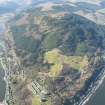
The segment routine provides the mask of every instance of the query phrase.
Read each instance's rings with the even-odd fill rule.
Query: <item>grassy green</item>
[[[59,75],[63,67],[63,64],[67,64],[71,67],[77,70],[80,70],[81,71],[85,69],[85,68],[88,64],[88,58],[85,56],[68,56],[60,54],[60,51],[58,49],[54,49],[54,50],[46,52],[44,56],[44,60],[48,62],[48,63],[52,63],[53,64],[50,69],[49,75],[54,77]]]

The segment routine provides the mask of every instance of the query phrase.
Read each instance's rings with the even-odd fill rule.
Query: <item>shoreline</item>
[[[79,105],[86,105],[86,104],[89,100],[95,93],[100,87],[102,84],[105,78],[105,67],[103,71],[102,69],[102,72],[98,75],[97,79],[94,83],[92,87],[92,84],[90,89],[89,87],[89,91],[87,95],[85,96],[81,96],[83,97],[78,104]]]
[[[104,66],[99,74],[96,78],[96,79],[89,87],[87,91],[88,93],[85,95],[81,95],[80,97],[80,101],[75,103],[74,105],[86,105],[86,104],[89,100],[96,92],[98,90],[102,84],[105,78],[105,66]],[[8,81],[6,77],[7,77],[6,73],[7,74],[6,70],[4,70],[6,74],[5,75],[3,79],[5,80],[7,86],[6,87],[6,92],[5,97],[2,103],[0,104],[7,105],[7,103],[6,103],[8,88],[7,90],[8,85]]]
[[[3,78],[4,82],[5,80],[6,85],[5,89],[6,88],[5,92],[5,96],[2,102],[0,102],[0,105],[7,105],[7,101],[6,103],[7,98],[8,88],[8,82],[7,75],[7,71],[2,65],[3,71],[4,69],[4,74],[5,74]],[[2,28],[3,26],[2,31],[3,32],[0,32],[1,33],[3,34],[1,35],[5,34],[5,23],[2,23]],[[0,37],[0,41],[1,40],[4,42],[2,39],[2,37]]]
[[[6,99],[7,99],[8,85],[8,81],[6,77],[7,77],[6,69],[5,71],[4,68],[3,69],[5,73],[4,77],[3,78],[4,82],[5,80],[6,85],[5,96],[3,101],[1,102],[0,103],[0,104],[5,105],[7,105]]]

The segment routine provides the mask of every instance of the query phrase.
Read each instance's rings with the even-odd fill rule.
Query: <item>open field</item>
[[[32,101],[32,105],[41,105],[40,98],[38,96],[34,96],[33,100]]]
[[[33,100],[32,101],[32,105],[42,105],[42,103],[39,96],[34,96]],[[44,102],[43,101],[44,105],[51,105],[51,99],[49,97],[48,100],[48,101]]]
[[[51,64],[53,64],[50,69],[49,71],[51,72],[49,72],[50,76],[53,76],[54,77],[59,75],[63,67],[63,64],[67,64],[72,68],[76,69],[77,70],[83,71],[85,68],[86,67],[88,66],[88,58],[85,56],[81,57],[83,56],[68,56],[61,54],[59,50],[58,49],[54,49],[54,50],[46,52],[44,56],[45,61]]]

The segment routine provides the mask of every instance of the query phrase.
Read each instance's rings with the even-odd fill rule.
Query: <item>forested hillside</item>
[[[105,36],[104,33],[105,31],[104,26],[98,25],[97,24],[78,15],[60,12],[59,14],[59,12],[55,14],[51,13],[51,15],[58,15],[54,17],[49,15],[49,13],[43,12],[38,8],[38,9],[29,10],[22,13],[16,16],[12,22],[10,26],[10,29],[13,36],[16,44],[16,48],[17,52],[22,58],[26,56],[28,53],[30,56],[30,63],[31,61],[33,62],[39,57],[37,56],[41,56],[40,53],[51,50],[55,48],[57,48],[61,50],[64,54],[69,55],[79,55],[81,56],[86,55],[90,56],[95,53],[98,49],[103,49],[104,47],[104,40]]]
[[[33,6],[28,9],[24,10],[21,12],[16,14],[15,17],[8,21],[7,26],[8,32],[7,30],[6,38],[8,43],[12,42],[13,48],[17,56],[21,63],[22,67],[24,67],[25,82],[23,81],[19,82],[19,80],[13,77],[16,82],[13,82],[13,86],[17,89],[14,89],[14,95],[16,98],[16,105],[27,105],[41,105],[41,102],[45,101],[44,105],[75,105],[75,101],[79,101],[81,97],[77,97],[80,96],[85,95],[89,86],[96,79],[99,72],[100,68],[102,68],[103,62],[101,58],[102,57],[102,53],[105,48],[105,25],[100,25],[84,17],[75,14],[70,11],[70,7],[67,5],[55,4],[49,4],[49,6],[40,7],[40,6],[35,7]],[[48,94],[43,99],[43,95],[42,95],[40,99],[39,95],[32,94],[30,86],[30,82],[34,83],[32,82],[36,81],[43,87],[48,90]],[[19,97],[18,91],[22,95]],[[27,103],[26,99],[30,102],[27,104]],[[40,94],[44,93],[43,91],[42,90]],[[24,93],[28,93],[25,96]],[[21,84],[25,84],[24,86]],[[18,98],[17,96],[18,93]]]

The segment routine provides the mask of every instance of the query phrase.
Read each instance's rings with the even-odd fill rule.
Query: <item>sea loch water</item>
[[[6,88],[6,84],[4,80],[5,73],[0,64],[0,102],[1,102],[4,100],[5,96]],[[3,33],[4,29],[4,24],[0,23],[0,40],[2,40]]]
[[[5,97],[6,85],[5,80],[4,82],[4,78],[3,80],[5,73],[4,75],[4,70],[0,68],[0,102],[3,101],[3,100]]]
[[[103,82],[101,85],[98,89],[93,95],[90,99],[86,104],[87,105],[105,105],[105,78]]]

